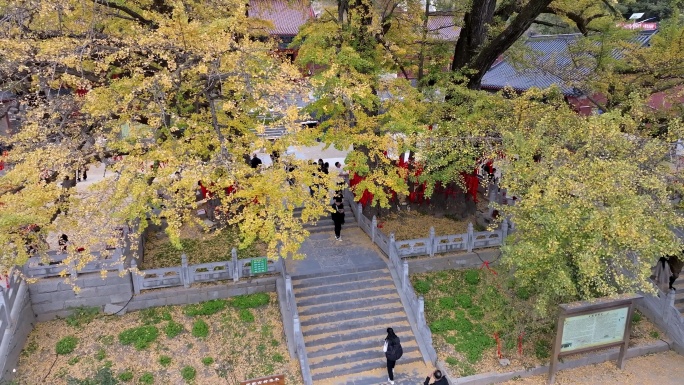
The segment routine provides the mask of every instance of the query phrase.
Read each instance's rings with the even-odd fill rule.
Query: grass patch
[[[254,293],[256,294],[242,295],[231,298],[230,305],[239,309],[243,309],[256,308],[264,306],[269,304],[270,298],[267,293]]]
[[[186,382],[189,382],[195,379],[196,375],[196,370],[194,367],[190,366],[186,366],[181,369],[181,375]]]
[[[72,353],[75,349],[78,344],[78,339],[74,336],[67,336],[58,341],[56,345],[56,353],[59,355],[64,355]]]
[[[146,325],[125,330],[119,334],[119,342],[124,345],[133,345],[138,350],[142,350],[146,348],[157,339],[159,332],[157,327],[152,325]]]
[[[154,378],[153,374],[149,372],[144,372],[146,373],[142,374],[138,381],[140,384],[149,385],[154,384]]]
[[[107,356],[105,349],[100,348],[95,355],[96,360],[100,361],[104,360]]]
[[[498,335],[502,342],[503,355],[507,357],[517,357],[517,339],[523,330],[528,347],[522,351],[532,353],[531,341],[552,339],[552,321],[535,319],[531,313],[532,306],[519,298],[524,296],[514,287],[503,289],[502,284],[505,279],[486,270],[473,269],[471,270],[452,270],[413,275],[411,279],[416,291],[421,291],[425,298],[426,319],[435,339],[435,345],[448,363],[460,376],[473,374],[477,363],[481,361],[484,354],[495,355],[496,343],[494,335]]]
[[[99,307],[87,307],[83,306],[72,309],[74,310],[69,316],[65,318],[65,322],[70,326],[75,327],[81,327],[88,324],[94,320],[98,316],[100,311]]]
[[[164,331],[167,337],[171,339],[183,333],[185,330],[182,324],[179,323],[172,320],[171,320],[164,326]]]
[[[189,316],[197,316],[202,315],[206,316],[215,314],[220,311],[225,309],[227,305],[227,301],[223,299],[217,299],[208,301],[198,304],[189,305],[185,306],[185,314]]]
[[[201,319],[197,319],[193,324],[192,330],[191,333],[194,337],[201,338],[205,338],[208,336],[209,332],[209,327],[207,323],[203,320]]]
[[[255,321],[255,317],[249,309],[240,309],[239,312],[239,320],[245,323],[251,323]]]
[[[214,363],[214,359],[211,357],[204,357],[202,360],[203,365],[208,366]]]
[[[171,357],[165,355],[161,355],[158,359],[159,364],[165,367],[167,367],[171,364],[172,360]]]
[[[133,374],[131,371],[127,370],[118,375],[117,377],[120,381],[124,382],[128,382],[132,380],[133,378]]]

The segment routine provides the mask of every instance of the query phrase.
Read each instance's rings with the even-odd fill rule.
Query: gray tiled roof
[[[578,34],[567,34],[565,35],[546,35],[529,37],[524,43],[531,51],[527,65],[523,66],[513,64],[511,60],[505,59],[493,65],[491,69],[484,75],[481,85],[482,89],[490,89],[497,90],[509,86],[520,92],[534,87],[547,88],[555,84],[567,95],[577,94],[576,90],[572,84],[583,79],[589,74],[590,70],[573,62],[573,56],[569,49],[582,35]],[[642,31],[632,41],[645,46],[656,31]],[[619,55],[616,51],[615,56]]]

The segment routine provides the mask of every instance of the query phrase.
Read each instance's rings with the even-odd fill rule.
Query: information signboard
[[[549,372],[548,384],[553,384],[559,357],[600,349],[612,347],[620,347],[618,358],[618,368],[624,369],[624,360],[628,345],[631,328],[631,320],[635,301],[643,297],[639,295],[622,295],[612,298],[603,298],[560,305],[556,339],[552,351]]]
[[[266,273],[268,270],[268,259],[265,257],[261,258],[255,258],[251,260],[251,264],[250,266],[252,275],[262,273]]]
[[[628,311],[629,307],[621,308],[583,315],[569,317],[564,320],[561,343],[561,352],[567,352],[585,348],[621,342],[624,338]]]
[[[275,375],[256,379],[241,381],[239,385],[285,385],[285,375]]]

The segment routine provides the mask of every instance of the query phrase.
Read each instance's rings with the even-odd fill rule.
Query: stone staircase
[[[322,217],[315,223],[308,223],[304,224],[304,228],[311,233],[327,232],[334,233],[334,223],[329,212],[326,215]],[[358,223],[353,214],[349,201],[344,198],[343,202],[345,209],[345,223],[342,228],[343,229],[342,234],[344,238],[344,228],[358,227]],[[293,215],[296,217],[301,217],[302,208],[295,208]],[[331,201],[330,205],[332,205]]]
[[[412,362],[423,365],[423,360],[392,278],[384,261],[379,260],[377,264],[367,267],[293,277],[292,281],[313,380],[315,384],[374,384],[387,383],[386,362],[382,348],[387,327],[392,327],[401,339],[404,354],[397,364],[397,384],[402,384],[401,368]],[[416,379],[404,376],[403,383],[415,384]]]

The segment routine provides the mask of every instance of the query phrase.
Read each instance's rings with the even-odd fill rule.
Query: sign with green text
[[[256,274],[265,273],[268,271],[268,259],[265,257],[261,258],[258,258],[252,259],[251,264],[251,273],[252,275]]]

